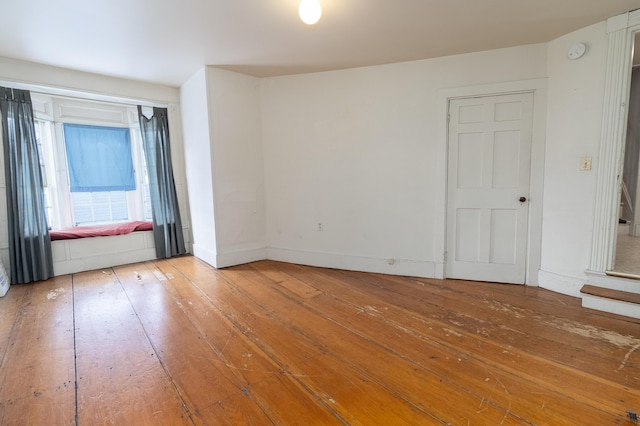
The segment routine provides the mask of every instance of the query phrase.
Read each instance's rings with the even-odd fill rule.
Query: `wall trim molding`
[[[436,278],[437,262],[398,259],[394,259],[393,264],[389,264],[387,259],[329,253],[305,251],[271,247],[267,247],[267,259],[272,260],[304,265],[374,273],[409,276],[428,278]]]
[[[598,272],[586,271],[585,274],[588,279],[588,284],[604,288],[640,294],[640,289],[639,282],[636,280],[607,275],[604,273]]]
[[[192,247],[194,256],[204,261],[217,269],[217,256],[215,252],[197,243],[193,243]]]
[[[0,84],[7,87],[29,90],[43,93],[120,103],[137,104],[152,106],[165,106],[171,102],[179,102],[180,96],[180,88],[91,73],[13,59],[0,56]]]
[[[218,254],[216,257],[216,268],[223,268],[267,259],[267,248],[258,248],[256,249],[252,249],[229,253]]]
[[[194,243],[194,256],[218,269],[264,260],[272,260],[303,265],[365,272],[428,278],[438,278],[437,271],[443,270],[443,264],[438,262],[398,259],[394,259],[393,264],[389,264],[388,259],[298,250],[271,247],[259,248],[217,255],[199,246]]]
[[[607,23],[608,53],[605,77],[605,87],[599,155],[599,164],[596,186],[593,235],[589,271],[604,272],[613,268],[615,259],[615,249],[617,237],[618,208],[625,142],[632,60],[631,49],[635,32],[640,30],[640,10],[636,10],[609,19]]]
[[[540,269],[538,279],[539,287],[558,293],[580,298],[582,298],[582,293],[580,293],[581,287],[588,281],[585,279],[580,279],[573,277],[569,277],[546,271]]]

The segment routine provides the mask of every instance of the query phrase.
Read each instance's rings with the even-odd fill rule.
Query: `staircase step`
[[[584,285],[581,290],[582,296],[582,306],[587,308],[599,310],[630,317],[640,319],[640,294],[589,285]]]
[[[616,300],[631,303],[640,304],[640,294],[617,290],[610,289],[589,285],[584,285],[581,290],[581,293],[587,294],[598,297]]]

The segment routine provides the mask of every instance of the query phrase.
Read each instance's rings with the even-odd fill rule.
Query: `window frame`
[[[146,175],[146,167],[136,107],[105,102],[74,99],[36,93],[32,93],[34,112],[34,119],[38,122],[48,123],[52,139],[50,148],[43,149],[42,155],[47,174],[48,184],[51,188],[53,217],[49,219],[52,229],[60,229],[76,227],[74,219],[70,188],[63,127],[64,123],[110,127],[129,128],[136,190],[126,192],[128,221],[143,220],[151,220],[145,213],[145,191],[148,191],[148,181]],[[122,223],[122,220],[113,222],[87,223],[76,226],[89,226],[112,223]]]

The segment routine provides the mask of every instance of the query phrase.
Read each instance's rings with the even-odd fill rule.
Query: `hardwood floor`
[[[0,303],[0,425],[191,425],[326,425],[330,424],[409,425],[451,424],[456,425],[594,425],[633,424],[627,417],[626,410],[640,411],[640,325],[637,320],[581,309],[579,300],[537,288],[463,281],[419,279],[315,268],[270,261],[217,270],[190,256],[75,274],[31,285],[13,286]]]

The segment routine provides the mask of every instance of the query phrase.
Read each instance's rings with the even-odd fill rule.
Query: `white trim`
[[[606,312],[638,319],[640,319],[640,305],[623,301],[604,298],[586,294],[584,294],[582,298],[582,307]]]
[[[558,293],[564,294],[575,297],[581,298],[583,294],[580,291],[586,280],[579,279],[574,277],[570,277],[557,274],[541,270],[539,273],[539,282],[540,287]]]
[[[267,259],[267,248],[258,248],[256,249],[246,250],[237,252],[220,254],[216,255],[216,268],[221,268],[239,265]]]
[[[606,275],[605,273],[598,272],[586,271],[585,273],[588,279],[588,283],[598,287],[640,294],[640,282],[636,280]]]
[[[50,94],[88,99],[147,106],[164,106],[168,103],[180,101],[180,88],[90,73],[40,64],[32,63],[4,57],[0,57],[0,85]]]
[[[608,34],[622,30],[626,30],[629,26],[629,13],[624,13],[619,15],[612,17],[607,20],[606,32]]]
[[[54,275],[57,276],[127,264],[141,262],[156,259],[156,253],[152,231],[138,231],[129,234],[66,240],[51,241],[52,248]]]
[[[640,31],[640,9],[610,18],[607,22],[608,48],[602,127],[599,156],[600,167],[597,177],[593,232],[589,270],[597,272],[605,272],[613,267],[615,260],[615,249],[617,237],[618,210],[626,133],[627,106],[630,92],[632,61],[632,49],[635,32]]]
[[[45,95],[57,96],[63,98],[78,100],[99,101],[114,104],[133,106],[140,105],[147,107],[167,107],[168,103],[164,102],[123,97],[94,92],[87,92],[70,88],[63,88],[32,83],[6,80],[0,80],[0,86],[16,89],[24,90],[28,90],[33,93]]]
[[[198,258],[211,265],[212,266],[217,268],[217,257],[215,252],[208,249],[208,248],[198,244],[194,242],[192,246],[193,251],[193,255]]]
[[[267,248],[259,248],[235,252],[231,253],[217,254],[203,246],[197,244],[193,244],[193,252],[194,256],[207,263],[215,268],[223,268],[254,262],[267,259]]]
[[[267,247],[267,259],[305,265],[365,272],[429,278],[436,278],[437,262],[397,259],[393,259],[393,263],[388,259],[355,256],[329,253],[305,251],[271,247]]]
[[[626,133],[627,105],[629,101],[632,58],[631,50],[634,34],[640,27],[628,27],[630,20],[630,13],[608,19],[608,51],[603,108],[602,128],[600,141],[599,158],[600,167],[597,176],[593,232],[589,270],[599,272],[603,272],[612,268],[615,260],[615,250],[617,235],[618,214],[624,153]],[[640,11],[635,11],[635,16],[640,15]]]
[[[532,79],[519,81],[453,88],[446,88],[438,91],[437,110],[439,115],[438,122],[437,175],[438,181],[444,183],[438,187],[436,197],[441,207],[436,217],[435,254],[436,263],[444,263],[444,254],[446,250],[447,182],[447,157],[448,135],[447,117],[449,103],[451,99],[529,92],[534,93],[530,188],[529,199],[529,228],[525,285],[537,286],[539,282],[539,271],[541,263],[542,221],[542,210],[546,121],[545,113],[547,102],[547,79]],[[436,278],[446,278],[443,271],[438,269]]]

